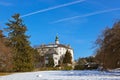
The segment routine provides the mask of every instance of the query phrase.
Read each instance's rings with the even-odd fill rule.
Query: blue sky
[[[20,13],[22,18],[28,29],[27,34],[31,36],[30,41],[32,46],[37,45],[44,44],[53,43],[56,35],[58,34],[60,41],[60,43],[65,44],[70,44],[71,46],[74,50],[74,55],[75,59],[82,57],[90,56],[90,55],[94,54],[94,49],[92,49],[93,46],[96,39],[101,32],[107,26],[111,27],[115,21],[119,20],[120,18],[120,0],[0,0],[0,29],[2,29],[7,26],[3,25],[10,19],[12,15],[16,13]]]

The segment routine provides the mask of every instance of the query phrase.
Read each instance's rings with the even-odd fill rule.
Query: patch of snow
[[[43,76],[39,74],[38,76],[37,74],[37,77],[41,77]]]
[[[120,80],[120,73],[114,72],[115,73],[110,72],[100,71],[94,71],[85,70],[81,71],[45,71],[31,72],[21,73],[17,73],[10,75],[4,76],[0,76],[0,80]]]

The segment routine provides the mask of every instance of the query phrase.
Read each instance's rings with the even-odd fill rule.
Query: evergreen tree
[[[71,53],[67,50],[63,59],[63,64],[72,64],[72,57]]]
[[[28,37],[25,33],[27,30],[26,26],[24,25],[22,19],[20,19],[20,15],[18,14],[14,14],[16,15],[12,16],[12,20],[8,20],[10,21],[5,25],[9,26],[6,28],[6,30],[8,33],[8,38],[9,42],[8,44],[13,50],[13,57],[14,63],[13,61],[14,67],[14,71],[29,71],[33,70],[33,66],[34,68],[33,63],[34,59],[33,58],[34,51],[30,45],[30,42],[28,41],[29,35]]]
[[[49,56],[51,57],[48,57],[48,65],[46,66],[50,67],[53,67],[54,66],[54,62],[53,57]]]
[[[47,61],[46,66],[47,67],[53,67],[54,66],[54,62],[53,55],[49,54],[45,54],[44,59]]]
[[[34,60],[34,67],[36,68],[40,67],[41,62],[40,62],[42,58],[38,52],[37,49],[34,49],[34,56],[33,54]]]

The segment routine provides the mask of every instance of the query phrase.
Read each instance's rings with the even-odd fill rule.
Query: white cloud
[[[51,7],[37,11],[26,14],[21,16],[21,17],[25,17],[30,16],[35,14],[44,12],[52,10],[63,7],[68,6],[79,3],[86,1],[84,0],[78,0],[76,1],[64,4],[59,5],[52,7]]]
[[[83,15],[70,17],[69,18],[65,18],[53,21],[53,22],[50,23],[52,24],[57,23],[65,21],[72,20],[78,18],[91,16],[105,13],[109,12],[116,11],[120,10],[120,8],[112,8],[114,9],[109,9],[95,12],[90,13]]]
[[[0,5],[3,6],[11,6],[12,4],[8,2],[6,2],[0,1]]]

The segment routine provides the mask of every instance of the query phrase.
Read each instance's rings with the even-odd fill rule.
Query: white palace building
[[[74,60],[73,53],[73,49],[68,45],[60,44],[58,36],[56,36],[55,41],[55,43],[51,44],[42,45],[39,47],[37,49],[41,56],[44,56],[44,61],[43,59],[44,63],[44,64],[48,64],[48,58],[50,55],[53,59],[54,65],[55,66],[59,65],[59,60],[60,62],[63,58],[67,50],[71,53],[72,57],[72,63]]]

